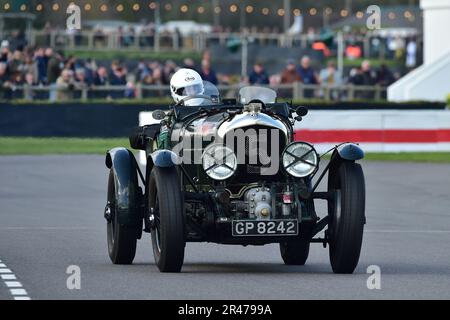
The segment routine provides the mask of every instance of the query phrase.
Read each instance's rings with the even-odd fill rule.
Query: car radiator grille
[[[244,158],[244,163],[239,163],[240,166],[245,166],[245,172],[248,174],[254,174],[259,175],[262,168],[267,167],[267,168],[271,167],[273,159],[280,156],[286,145],[286,139],[284,133],[277,129],[262,127],[251,127],[246,129],[244,139],[236,139],[236,133],[235,135],[234,148],[239,160],[242,160],[242,156],[238,155],[243,149],[245,153]],[[278,135],[278,141],[276,140],[272,141],[272,135]],[[274,132],[275,129],[277,133]]]

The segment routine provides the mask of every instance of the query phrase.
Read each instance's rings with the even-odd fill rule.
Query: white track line
[[[22,284],[18,281],[5,281],[6,286],[9,288],[21,288],[22,286]]]
[[[31,300],[31,298],[29,297],[27,292],[23,287],[22,283],[18,281],[16,276],[12,271],[11,269],[7,268],[6,264],[1,261],[3,260],[0,260],[0,277],[3,281],[6,286],[9,290],[14,300]]]
[[[10,269],[6,268],[0,268],[0,274],[4,274],[7,273],[5,274],[12,273],[12,272]]]
[[[11,294],[14,296],[18,295],[22,296],[27,295],[27,293],[25,289],[21,288],[13,288],[15,289],[10,289]]]

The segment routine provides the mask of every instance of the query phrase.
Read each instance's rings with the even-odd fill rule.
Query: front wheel
[[[329,252],[331,265],[334,273],[340,273],[349,274],[353,272],[357,265],[359,260],[362,243],[365,220],[365,184],[363,172],[361,167],[358,163],[344,161],[337,169],[330,172],[328,184],[328,191],[332,196],[328,204],[329,223],[328,234],[330,247]]]
[[[184,203],[178,173],[175,167],[166,168],[154,167],[151,172],[149,182],[149,199],[150,217],[153,222],[153,226],[151,234],[155,262],[161,272],[180,272],[184,261],[185,241],[185,228]]]
[[[137,234],[138,232],[137,228],[120,224],[118,221],[115,184],[114,172],[111,168],[109,175],[108,185],[107,204],[105,211],[105,216],[107,219],[107,240],[109,257],[114,264],[131,264],[135,256],[137,243]]]

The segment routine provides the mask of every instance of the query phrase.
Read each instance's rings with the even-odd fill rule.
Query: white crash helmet
[[[201,95],[204,94],[204,88],[203,81],[200,75],[195,70],[184,68],[177,71],[172,77],[170,81],[170,89],[172,97],[176,103],[189,96]],[[190,99],[184,102],[184,105],[189,106],[196,106],[201,105],[205,100],[201,98],[193,98],[195,99]]]

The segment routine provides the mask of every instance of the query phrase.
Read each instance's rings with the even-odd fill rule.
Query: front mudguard
[[[333,152],[330,161],[330,173],[337,169],[344,161],[354,162],[360,160],[364,158],[364,151],[360,147],[355,144],[351,143],[346,143],[336,148]]]
[[[143,195],[138,183],[137,163],[134,156],[131,151],[121,147],[109,150],[106,155],[105,161],[106,167],[113,170],[115,189],[115,196],[117,220],[119,224],[135,228],[142,230],[143,213],[142,204]],[[140,237],[138,233],[138,238]]]
[[[148,160],[150,164],[151,168],[150,169],[154,166],[165,168],[169,167],[173,167],[181,163],[181,160],[179,156],[174,152],[170,150],[166,149],[161,149],[155,151],[148,156]]]
[[[180,157],[174,152],[170,150],[166,149],[160,149],[162,150],[157,150],[147,155],[147,161],[146,174],[147,172],[146,180],[148,181],[151,170],[156,166],[157,167],[165,168],[170,167],[174,167],[181,163]]]
[[[330,193],[333,188],[334,183],[338,176],[338,171],[341,165],[346,162],[350,162],[354,163],[355,161],[360,160],[364,158],[364,151],[360,147],[355,144],[351,143],[347,143],[340,146],[334,150],[331,157],[329,166],[328,181],[328,214],[331,218],[333,210],[335,198],[335,193]],[[364,215],[364,224],[366,219]]]
[[[351,143],[347,143],[337,148],[335,151],[339,156],[341,159],[349,161],[353,161],[360,160],[364,158],[364,152],[360,147],[355,144]]]

